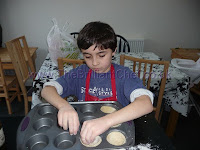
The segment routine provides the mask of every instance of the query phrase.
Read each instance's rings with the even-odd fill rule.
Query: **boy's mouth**
[[[95,72],[99,72],[101,70],[99,68],[95,68],[93,69]]]

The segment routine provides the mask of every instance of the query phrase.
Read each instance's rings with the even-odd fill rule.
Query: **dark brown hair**
[[[100,49],[107,49],[109,48],[114,52],[117,46],[117,42],[116,35],[112,27],[109,25],[105,23],[99,21],[97,22],[91,22],[85,25],[81,31],[79,33],[77,40],[77,42],[79,49],[83,50],[87,49],[91,46],[95,44]]]

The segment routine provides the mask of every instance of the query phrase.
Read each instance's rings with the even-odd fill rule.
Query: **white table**
[[[180,113],[184,116],[188,116],[187,115],[189,108],[189,103],[188,105],[189,97],[189,77],[176,68],[171,65],[170,64],[169,71],[169,72],[164,95],[164,103],[171,107],[175,110]],[[49,54],[48,54],[39,71],[33,83],[33,86],[35,89],[32,96],[32,107],[42,102],[40,94],[43,84],[48,81],[57,79],[59,76],[59,72],[57,67],[51,60]],[[153,53],[149,52],[145,52],[143,53],[137,53],[139,54],[133,53],[127,53],[126,55],[147,59],[158,60],[161,58],[159,57]],[[120,62],[120,54],[116,54],[113,58],[113,62],[117,64],[121,63]],[[154,84],[151,85],[152,89],[156,89],[156,85],[159,80],[157,79],[156,81],[156,78]],[[64,71],[68,71],[73,68],[71,66],[67,66]],[[129,66],[131,69],[132,65],[128,63],[130,62],[125,62],[125,66]],[[156,69],[158,73],[161,68],[157,67],[159,68],[154,68]],[[125,53],[120,53],[123,54]]]

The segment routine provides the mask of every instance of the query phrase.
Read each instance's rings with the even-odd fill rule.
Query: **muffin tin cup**
[[[117,102],[113,101],[95,101],[93,102],[70,102],[79,115],[80,127],[77,135],[70,135],[68,130],[64,130],[58,125],[57,116],[58,110],[54,107],[48,103],[39,104],[32,109],[24,118],[21,122],[18,128],[17,135],[17,150],[60,150],[64,149],[73,150],[89,150],[112,149],[129,148],[135,144],[135,131],[134,122],[132,121],[122,123],[120,126],[112,127],[99,136],[102,138],[102,142],[98,146],[94,147],[87,147],[82,144],[80,140],[80,130],[82,125],[84,121],[93,119],[101,117],[108,114],[103,112],[99,109],[103,106],[109,106],[115,108],[117,111],[123,107]],[[117,146],[110,144],[106,139],[108,134],[112,132],[117,132],[115,131],[122,133],[125,137],[126,141],[124,144]]]

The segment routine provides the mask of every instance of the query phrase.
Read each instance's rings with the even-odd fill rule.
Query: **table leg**
[[[179,113],[172,108],[171,107],[170,114],[167,126],[166,131],[166,133],[168,137],[172,137],[174,134],[176,127],[179,115]]]

